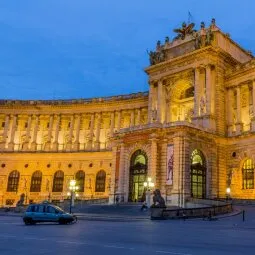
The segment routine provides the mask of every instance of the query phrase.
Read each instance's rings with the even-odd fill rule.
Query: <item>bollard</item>
[[[243,210],[242,213],[243,223],[245,220],[245,210]]]

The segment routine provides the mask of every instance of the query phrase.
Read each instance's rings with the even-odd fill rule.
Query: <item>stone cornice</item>
[[[202,65],[203,66],[210,64],[217,66],[220,60],[224,61],[226,65],[233,66],[239,63],[228,53],[224,51],[218,47],[208,46],[203,48],[169,60],[150,67],[144,70],[150,75],[150,82],[151,82],[165,78],[171,77],[171,76],[184,71],[191,70]]]
[[[0,113],[5,114],[68,114],[72,113],[79,114],[84,114],[94,112],[110,112],[122,110],[129,110],[143,108],[148,108],[148,94],[149,93],[145,92],[143,97],[125,98],[123,100],[109,101],[104,101],[95,103],[93,102],[86,104],[75,103],[69,104],[62,104],[58,105],[52,104],[46,104],[49,101],[43,101],[45,104],[38,104],[34,105],[34,104],[30,105],[28,101],[21,101],[3,100],[0,106]]]
[[[81,106],[91,104],[97,104],[101,105],[104,103],[108,104],[114,102],[119,102],[128,101],[136,99],[144,99],[148,98],[148,91],[144,92],[141,92],[124,95],[115,96],[85,99],[81,99],[59,100],[0,100],[0,105],[3,106],[13,106],[15,105],[24,107],[25,106],[32,106],[36,107],[43,106],[66,106],[72,105]]]

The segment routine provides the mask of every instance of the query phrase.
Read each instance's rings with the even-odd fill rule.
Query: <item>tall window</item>
[[[205,158],[203,154],[200,150],[195,149],[192,153],[191,158],[191,196],[195,198],[205,198],[206,196],[206,165]]]
[[[105,171],[101,170],[97,173],[96,178],[96,185],[95,192],[105,192],[105,185],[106,175]]]
[[[8,179],[7,192],[17,192],[18,190],[19,181],[20,175],[18,171],[17,170],[13,170],[15,171],[12,171],[9,175]]]
[[[63,191],[64,175],[63,171],[60,170],[58,171],[54,174],[53,186],[53,190],[51,191],[56,192],[61,192]]]
[[[42,175],[41,171],[35,171],[32,176],[30,190],[30,192],[40,192],[41,190]]]
[[[252,160],[253,159],[248,159],[244,162],[242,170],[243,180],[243,189],[254,189],[254,164]]]
[[[78,192],[84,192],[84,185],[85,179],[85,175],[84,171],[81,170],[77,172],[75,176],[76,183],[79,189],[78,188]]]
[[[146,153],[142,150],[139,149],[132,154],[130,162],[130,168],[129,189],[129,201],[135,202],[140,201],[144,201],[145,192],[144,183],[146,181],[148,164],[148,159]]]

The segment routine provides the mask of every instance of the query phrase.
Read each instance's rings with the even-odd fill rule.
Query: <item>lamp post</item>
[[[152,179],[151,177],[148,177],[146,182],[144,182],[144,186],[146,189],[146,203],[149,209],[151,202],[151,190],[154,186],[154,182],[153,184]]]
[[[74,202],[75,196],[79,195],[75,193],[77,192],[76,191],[80,188],[77,186],[76,185],[76,180],[71,180],[69,184],[69,190],[71,191],[66,194],[69,196],[70,196],[70,205],[69,209],[70,215],[72,211],[72,207],[74,206]]]

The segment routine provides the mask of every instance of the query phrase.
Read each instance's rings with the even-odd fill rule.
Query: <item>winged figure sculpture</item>
[[[187,25],[184,21],[182,24],[182,27],[177,29],[172,30],[176,33],[178,33],[177,37],[175,38],[178,39],[180,38],[183,39],[187,36],[186,35],[192,34],[195,30],[193,29],[195,25],[194,23],[191,23]]]

